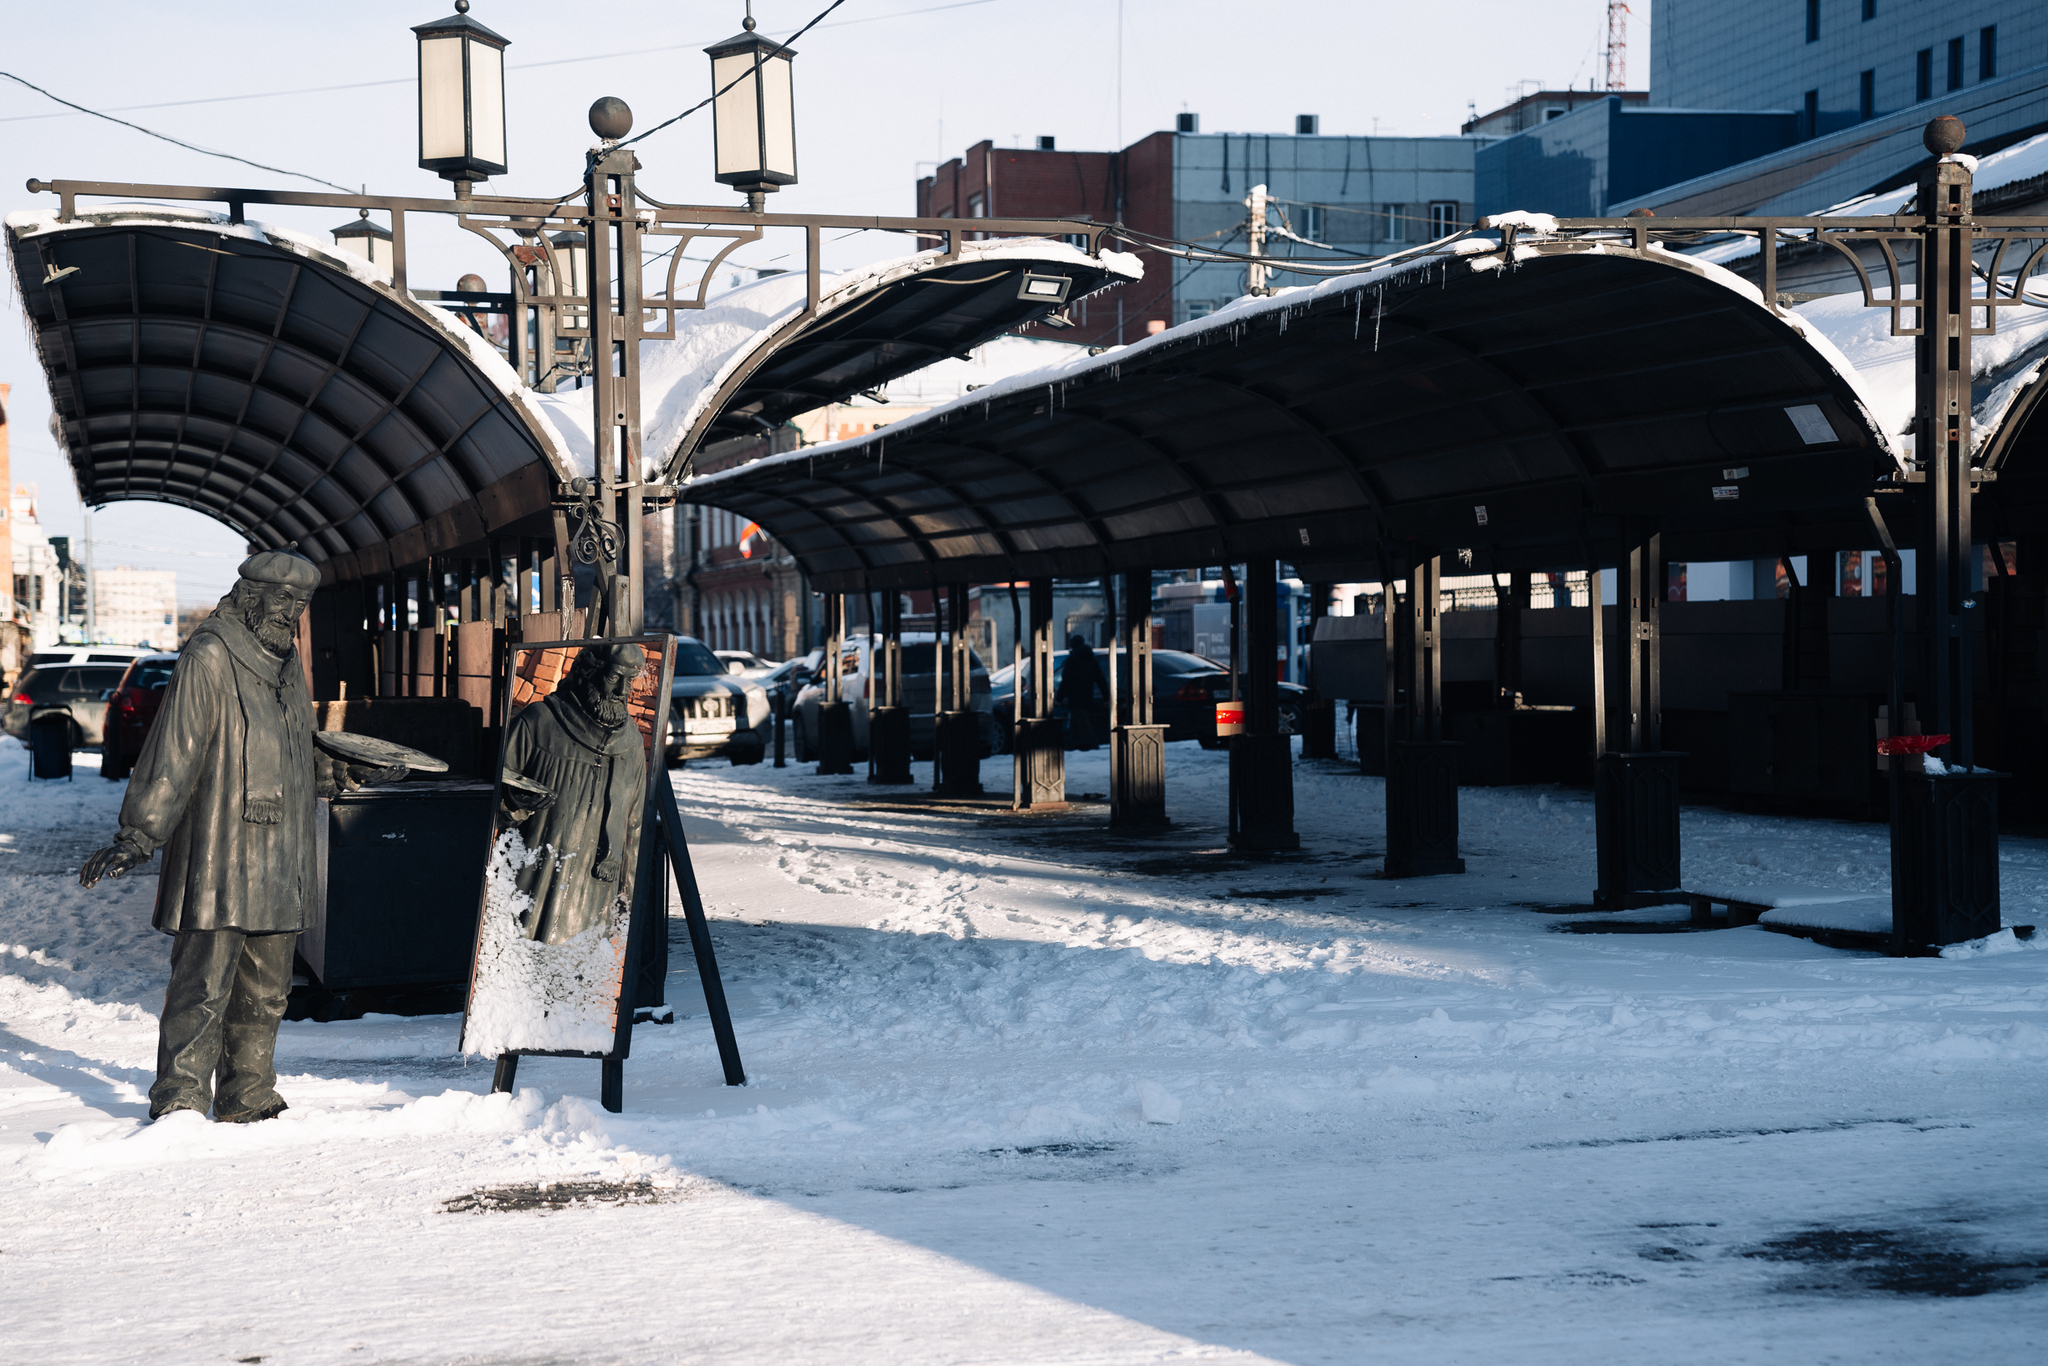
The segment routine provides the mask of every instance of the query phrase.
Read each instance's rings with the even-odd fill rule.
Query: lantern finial
[[[753,32],[757,26],[756,22],[751,13],[751,0],[747,0],[746,7],[746,15],[743,21],[743,29],[748,32]]]
[[[470,0],[455,0],[455,7],[458,14],[467,14],[470,8]]]

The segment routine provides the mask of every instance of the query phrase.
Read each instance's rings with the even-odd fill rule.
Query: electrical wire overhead
[[[67,100],[11,72],[0,71],[0,75],[77,111],[135,130],[148,136],[203,155],[233,161],[253,168],[304,180],[333,188],[346,194],[357,193],[354,189],[319,177],[264,164],[232,154],[204,148]]]

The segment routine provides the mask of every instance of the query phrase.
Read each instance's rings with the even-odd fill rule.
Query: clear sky
[[[1300,0],[1254,4],[1182,0],[849,0],[800,44],[796,68],[800,185],[778,196],[777,209],[910,214],[915,176],[984,137],[1015,146],[1050,133],[1062,148],[1114,149],[1196,111],[1206,132],[1290,132],[1294,114],[1319,113],[1324,133],[1454,134],[1473,104],[1482,112],[1512,98],[1519,82],[1586,86],[1601,77],[1605,0],[1464,0],[1451,4]],[[72,100],[212,149],[382,194],[441,195],[447,185],[416,167],[413,26],[452,12],[452,0],[358,0],[346,4],[76,2],[10,6],[0,67]],[[589,102],[608,93],[627,99],[644,130],[709,93],[706,45],[740,30],[742,0],[576,4],[475,0],[471,15],[508,37],[510,172],[492,185],[509,194],[560,195],[580,180]],[[0,79],[0,209],[56,205],[21,188],[29,177],[318,189],[311,183],[198,155],[63,108]],[[177,568],[187,601],[217,597],[231,581],[240,537],[200,515],[151,503],[111,504],[93,518],[102,562]],[[12,383],[13,480],[40,484],[42,517],[55,534],[79,534],[82,508],[47,428],[48,398],[9,277],[6,304],[17,325],[0,328],[0,379]],[[644,188],[666,202],[731,202],[710,177],[708,110],[638,144]],[[448,225],[435,231],[412,219],[412,283],[445,288],[470,269],[501,279],[483,244]],[[786,37],[830,0],[755,0],[763,31]],[[1650,0],[1634,0],[1629,31],[1630,86],[1641,89],[1649,73]],[[834,245],[828,267],[902,253],[899,241],[869,233]],[[314,232],[339,225],[347,212],[274,210],[260,216]],[[781,242],[752,250],[762,263],[790,250]]]

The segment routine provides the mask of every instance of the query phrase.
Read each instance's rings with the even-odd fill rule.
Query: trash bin
[[[58,707],[32,714],[29,724],[29,737],[32,760],[32,776],[37,779],[70,779],[72,775],[72,721],[67,710]]]

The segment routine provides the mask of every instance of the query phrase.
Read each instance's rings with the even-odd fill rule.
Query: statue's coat
[[[311,736],[316,723],[295,649],[281,659],[266,652],[242,622],[218,613],[200,625],[180,656],[162,703],[135,764],[120,815],[123,837],[146,850],[165,849],[154,923],[162,931],[238,929],[250,933],[302,931],[314,923],[319,893],[316,839],[316,780]],[[275,819],[263,823],[246,818],[252,809]],[[253,808],[250,793],[265,794]]]

